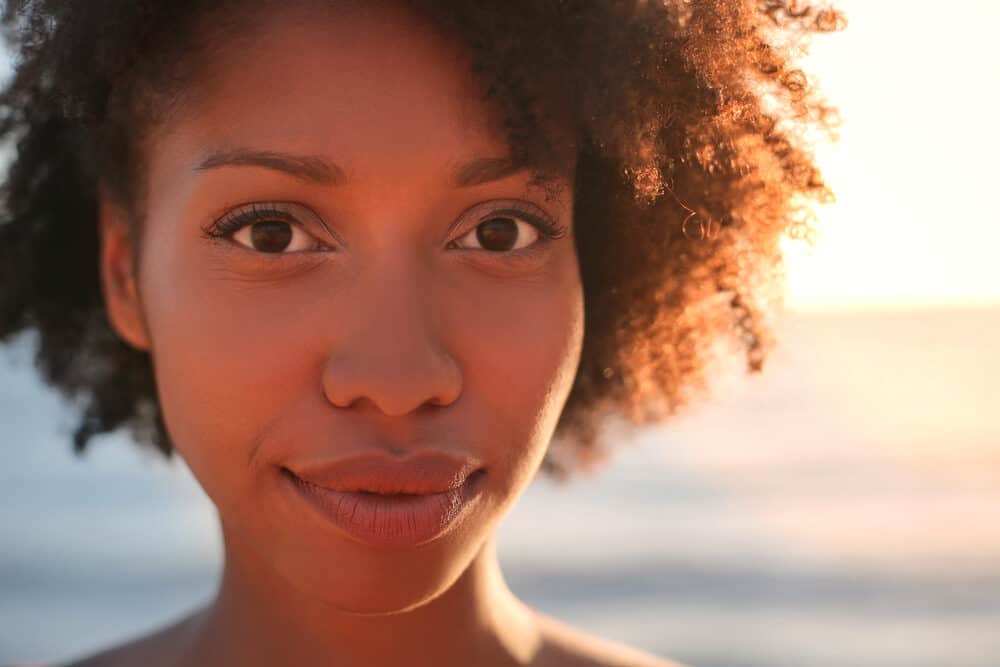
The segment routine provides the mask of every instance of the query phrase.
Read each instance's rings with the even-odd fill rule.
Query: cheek
[[[485,424],[495,431],[486,439],[497,447],[492,459],[503,462],[509,476],[522,479],[533,475],[544,453],[569,393],[579,365],[583,334],[583,295],[574,267],[565,271],[552,272],[535,286],[518,285],[492,290],[477,302],[490,305],[479,310],[466,324],[466,343],[465,390],[484,406]]]
[[[147,316],[152,334],[156,381],[165,422],[175,445],[209,495],[221,509],[252,491],[252,457],[268,430],[286,410],[288,403],[308,392],[320,393],[315,357],[303,345],[312,335],[293,290],[279,288],[276,284],[250,281],[217,270],[219,265],[162,252],[145,274]]]

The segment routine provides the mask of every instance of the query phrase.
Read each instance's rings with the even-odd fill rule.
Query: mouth
[[[382,495],[427,495],[443,493],[461,487],[470,475],[484,468],[478,460],[457,454],[433,450],[426,450],[405,458],[394,458],[374,451],[338,459],[319,459],[290,462],[281,467],[284,472],[315,486],[338,492],[363,493]]]
[[[416,497],[441,494],[477,480],[480,476],[486,472],[484,468],[477,469],[465,477],[461,483],[439,491],[417,492],[388,491],[380,489],[361,488],[351,489],[342,489],[332,488],[308,480],[298,475],[288,467],[281,466],[280,471],[286,477],[298,483],[327,490],[368,496],[385,497]]]
[[[467,475],[457,486],[433,493],[387,493],[376,490],[357,490],[343,491],[321,486],[304,479],[288,468],[282,466],[281,474],[289,483],[285,485],[300,502],[305,501],[312,511],[327,523],[356,541],[373,546],[394,548],[411,547],[435,540],[446,534],[467,513],[480,497],[486,470],[481,468]]]

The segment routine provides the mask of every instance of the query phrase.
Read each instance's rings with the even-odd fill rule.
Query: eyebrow
[[[344,173],[340,168],[318,156],[298,155],[269,151],[246,149],[235,149],[215,152],[207,156],[195,167],[195,171],[203,171],[226,166],[257,166],[287,173],[297,178],[325,185],[337,185],[346,180]]]
[[[457,166],[453,173],[452,183],[457,187],[469,187],[501,179],[526,169],[525,165],[519,165],[507,158],[487,158],[476,159],[464,164]]]
[[[322,185],[342,185],[347,179],[344,170],[323,158],[315,155],[297,155],[280,152],[238,148],[214,152],[208,155],[195,167],[195,171],[203,171],[226,166],[257,166],[283,172],[300,179]],[[508,158],[485,157],[475,159],[455,167],[452,173],[452,183],[459,188],[469,187],[502,179],[527,168],[514,162]]]

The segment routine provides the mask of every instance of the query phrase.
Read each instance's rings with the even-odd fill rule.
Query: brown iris
[[[477,228],[477,239],[486,250],[504,251],[513,247],[517,239],[518,230],[516,222],[512,218],[499,217],[486,221]],[[491,243],[503,246],[496,248],[490,247]]]
[[[256,250],[270,253],[275,252],[280,254],[288,245],[293,237],[291,227],[288,223],[279,221],[266,221],[253,224],[251,228],[251,240]]]

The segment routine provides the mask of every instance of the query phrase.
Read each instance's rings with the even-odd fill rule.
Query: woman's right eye
[[[215,221],[205,233],[213,238],[228,238],[246,248],[262,254],[280,255],[302,252],[319,251],[328,247],[305,229],[299,218],[316,218],[317,223],[322,225],[315,213],[303,207],[289,203],[276,203],[274,204],[254,204],[234,209],[221,218]]]
[[[236,231],[232,236],[233,240],[253,250],[270,254],[277,254],[317,249],[318,243],[314,238],[304,231],[297,225],[280,220],[265,220],[250,223]]]

